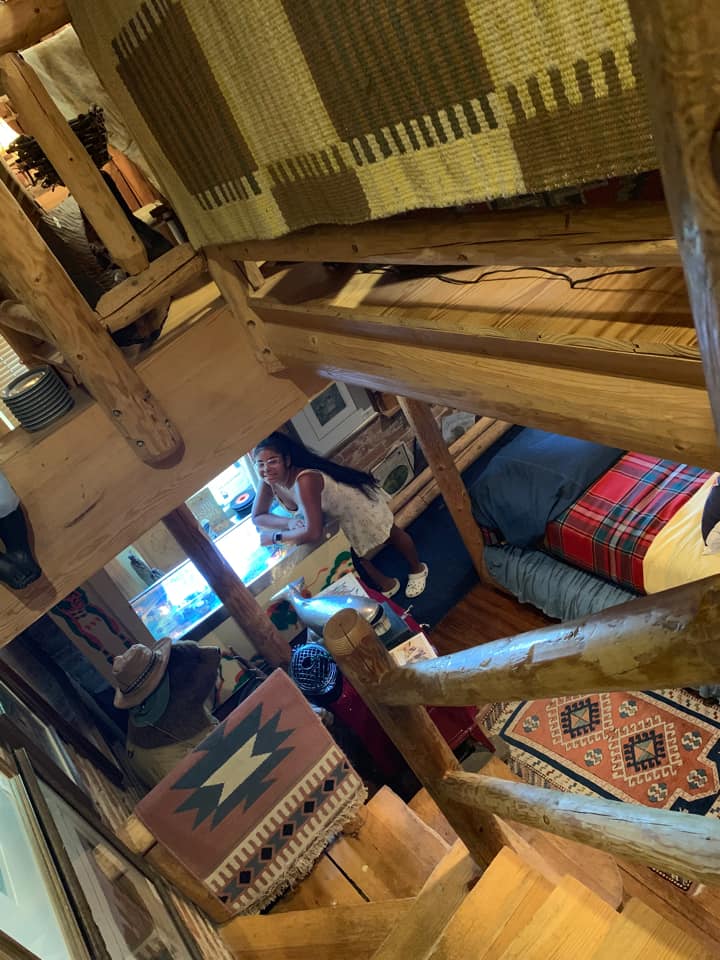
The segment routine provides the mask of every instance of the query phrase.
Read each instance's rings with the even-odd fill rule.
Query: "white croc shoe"
[[[394,579],[392,587],[386,591],[381,591],[383,596],[389,599],[396,595],[399,591],[401,586],[400,581],[396,579]]]
[[[419,596],[424,592],[426,585],[429,571],[427,564],[423,564],[423,570],[418,573],[411,573],[408,578],[408,582],[405,591],[406,597],[411,599]]]

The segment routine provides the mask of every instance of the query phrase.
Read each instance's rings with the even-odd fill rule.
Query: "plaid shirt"
[[[546,528],[546,546],[550,553],[567,562],[629,589],[644,593],[643,561],[649,547],[656,535],[712,474],[708,471],[637,453],[627,453],[608,471],[599,478],[573,506]]]

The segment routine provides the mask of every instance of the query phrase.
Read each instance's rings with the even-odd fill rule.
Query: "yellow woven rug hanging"
[[[635,39],[625,0],[266,0],[68,0],[73,22],[94,67],[120,107],[196,245],[279,235],[311,224],[359,222],[421,207],[447,206],[537,192],[648,169],[657,166],[636,61]]]

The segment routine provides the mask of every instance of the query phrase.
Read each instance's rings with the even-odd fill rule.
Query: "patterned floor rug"
[[[528,783],[701,815],[720,816],[720,704],[709,705],[688,690],[673,689],[656,692],[598,694],[496,705],[487,710],[483,721],[491,733],[500,736],[510,750],[510,767]],[[668,876],[669,880],[688,891],[692,886],[688,881]]]

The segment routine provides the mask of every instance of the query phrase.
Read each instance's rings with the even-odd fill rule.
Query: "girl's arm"
[[[306,529],[292,532],[283,532],[282,542],[294,545],[319,542],[322,538],[323,530],[323,518],[321,500],[323,485],[323,479],[320,474],[313,472],[304,473],[298,480],[297,485],[300,501],[306,520]],[[268,545],[272,542],[272,532],[267,530],[261,534],[261,544]]]
[[[274,496],[272,488],[264,481],[253,503],[252,514],[252,519],[253,523],[258,530],[283,531],[288,528],[288,522],[289,518],[275,515],[270,512]]]

